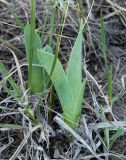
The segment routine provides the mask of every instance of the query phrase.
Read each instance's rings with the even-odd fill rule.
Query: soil
[[[107,81],[105,75],[105,64],[101,48],[100,25],[100,15],[101,9],[104,17],[108,64],[112,66],[113,80],[113,98],[126,90],[121,82],[126,73],[126,4],[125,0],[117,1],[119,0],[95,0],[85,28],[83,48],[83,56],[82,61],[84,65],[86,64],[87,69],[98,83],[105,95],[107,95]],[[81,146],[78,141],[72,138],[70,134],[61,129],[53,120],[53,118],[56,114],[55,112],[61,112],[59,101],[56,96],[54,103],[54,110],[51,119],[48,124],[47,108],[48,104],[49,94],[46,92],[44,101],[42,104],[42,109],[44,113],[40,119],[46,129],[42,136],[40,130],[35,131],[32,136],[30,136],[27,142],[18,155],[17,159],[58,159],[76,159],[80,160],[87,156],[92,160],[95,158],[91,158],[88,150]],[[10,72],[14,70],[15,66],[15,62],[11,50],[14,52],[18,59],[20,64],[26,63],[25,54],[25,50],[23,40],[23,32],[16,21],[12,12],[16,13],[24,26],[27,22],[30,15],[30,4],[25,0],[18,1],[16,0],[7,0],[11,8],[10,10],[4,2],[0,1],[0,61],[4,63],[7,68]],[[60,47],[59,58],[64,66],[66,66],[71,49],[75,41],[77,34],[80,21],[80,14],[78,11],[77,2],[73,0],[70,4],[63,31],[63,35]],[[86,131],[83,119],[83,114],[85,118],[88,126],[91,123],[98,124],[102,119],[98,113],[97,107],[94,103],[93,94],[95,99],[96,97],[98,103],[103,105],[105,104],[104,100],[101,96],[97,87],[90,78],[86,87],[82,119],[81,126],[76,132],[89,144],[91,144],[89,137],[85,134]],[[0,159],[9,159],[14,153],[25,137],[28,133],[28,130],[22,130],[6,129],[0,128]],[[33,123],[28,120],[24,120],[22,113],[6,115],[7,111],[11,112],[13,108],[14,112],[18,112],[19,105],[12,99],[8,98],[8,94],[2,89],[0,91],[0,123],[15,124],[25,124],[26,127],[33,127]],[[48,0],[43,1],[39,0],[37,2],[37,17],[36,19],[37,27],[40,31],[44,23],[45,16],[48,15],[44,40],[44,45],[48,42],[50,17],[51,13],[48,9]],[[120,158],[116,156],[111,156],[108,158],[112,160],[121,159],[126,159],[126,134],[117,139],[114,143],[109,153],[113,153],[115,155],[124,155]],[[124,94],[113,104],[112,111],[117,121],[124,121],[126,116],[126,95]],[[82,4],[84,17],[85,19],[89,14],[88,4],[91,8],[92,1],[88,0],[89,4],[84,0]],[[103,130],[100,130],[97,137],[96,131],[92,131],[94,143],[103,136]],[[97,154],[106,153],[103,143],[96,149]],[[57,33],[57,29],[59,22],[60,15],[56,14],[55,21],[55,33]],[[27,79],[26,73],[27,68],[25,66],[22,70],[23,78]],[[55,51],[56,37],[54,34],[53,49]],[[19,84],[19,79],[16,74],[12,76]],[[0,78],[3,79],[2,74],[0,70]],[[2,108],[7,106],[8,110]],[[123,82],[126,88],[126,81]],[[83,75],[85,78],[85,73],[83,70]],[[107,159],[105,155],[102,159]],[[75,156],[75,151],[77,155]]]

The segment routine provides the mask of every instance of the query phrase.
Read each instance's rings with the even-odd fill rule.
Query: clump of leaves
[[[64,119],[66,123],[72,127],[74,129],[77,127],[81,114],[82,105],[84,89],[85,87],[85,79],[82,83],[82,71],[81,54],[82,50],[83,30],[83,23],[81,22],[79,33],[74,46],[71,52],[66,73],[65,72],[62,67],[61,63],[57,57],[57,53],[56,55],[52,54],[52,50],[50,46],[46,45],[46,47],[42,49],[41,48],[41,39],[38,34],[35,30],[35,21],[36,5],[35,0],[31,0],[31,15],[30,24],[27,24],[24,28],[24,39],[26,52],[26,56],[28,64],[28,83],[27,88],[29,88],[30,94],[30,95],[38,93],[43,93],[43,92],[46,86],[47,87],[49,80],[51,80],[54,86],[62,106]],[[36,124],[38,124],[38,120],[36,120],[34,115],[31,110],[30,105],[31,104],[27,104],[24,108],[25,108],[25,112],[31,119]],[[17,94],[21,98],[23,94],[17,85],[10,76],[9,76],[8,80],[13,88]],[[9,74],[4,66],[0,62],[0,68],[5,76],[8,76]],[[2,87],[7,91],[9,90],[6,86],[5,84],[1,83]],[[10,93],[15,100],[15,95],[14,97],[11,91]],[[51,40],[49,41],[52,41],[52,37]]]
[[[28,86],[30,89],[30,93],[33,94],[40,92],[40,94],[43,90],[43,84],[49,80],[46,80],[50,78],[54,86],[61,103],[61,105],[63,109],[63,115],[65,119],[66,123],[68,123],[72,128],[76,128],[80,118],[83,98],[84,89],[85,85],[85,80],[82,84],[82,75],[81,56],[82,48],[83,30],[83,26],[82,22],[81,24],[78,36],[74,46],[70,55],[70,59],[69,60],[67,69],[65,74],[62,66],[60,62],[55,55],[52,54],[52,51],[46,47],[46,49],[40,49],[41,47],[41,40],[34,27],[35,17],[33,14],[31,17],[31,25],[27,24],[24,30],[25,47],[26,49],[27,60],[29,64],[29,82],[30,82]],[[32,11],[30,12],[35,13],[35,8],[31,7]],[[45,74],[48,73],[49,77]],[[32,67],[30,67],[31,65],[32,63]]]
[[[54,86],[58,96],[60,100],[63,111],[63,115],[66,122],[68,124],[73,128],[76,128],[80,118],[81,114],[82,105],[84,89],[85,87],[85,82],[86,81],[82,82],[82,68],[81,59],[82,45],[83,33],[82,35],[83,29],[83,25],[81,22],[79,33],[74,46],[70,55],[70,60],[69,58],[68,66],[66,72],[64,71],[62,66],[59,60],[57,59],[56,63],[50,78]],[[55,56],[52,54],[41,49],[37,51],[37,55],[40,63],[45,70],[48,74],[49,76],[52,69],[53,64]]]

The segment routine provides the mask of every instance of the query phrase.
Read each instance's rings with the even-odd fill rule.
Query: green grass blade
[[[111,136],[110,141],[110,148],[111,148],[113,144],[119,137],[124,135],[125,131],[125,130],[120,128],[120,129],[117,130],[115,134]]]
[[[18,87],[14,80],[13,80],[11,76],[9,76],[7,80],[8,80],[8,81],[11,85],[18,96],[21,97],[22,96],[22,92],[21,91]],[[9,73],[5,67],[1,62],[0,65],[0,70],[4,76],[5,77],[6,77],[10,74]],[[1,86],[2,84],[5,88],[6,89],[8,88],[4,86],[5,85],[0,83]]]
[[[28,46],[29,44],[29,52],[28,50],[29,56],[29,60],[28,75],[28,84],[30,85],[28,85],[31,89],[32,74],[32,66],[33,62],[32,61],[33,59],[34,45],[35,29],[35,21],[36,7],[36,0],[31,0],[31,13],[30,24],[31,24],[30,31],[30,38]]]
[[[82,49],[82,45],[83,33],[82,35],[83,29],[83,25],[81,21],[81,25],[80,28],[79,33],[74,46],[70,55],[70,58],[68,63],[68,67],[66,71],[66,74],[71,88],[73,96],[75,100],[76,101],[77,101],[79,93],[80,92],[79,89],[81,87],[82,81],[82,66],[81,57]]]
[[[32,75],[31,84],[31,94],[38,93],[38,92],[42,92],[43,90],[44,77],[43,70],[41,67],[36,66],[32,66],[32,72],[31,77]],[[39,61],[37,55],[37,49],[40,49],[41,47],[41,40],[38,34],[36,33],[38,32],[35,32],[34,37],[33,55],[32,63],[35,64],[39,64]],[[24,38],[26,53],[27,61],[29,61],[30,54],[29,56],[30,51],[29,53],[30,47],[29,49],[30,45],[29,47],[30,37],[30,31],[31,25],[29,24],[27,24],[24,29]]]
[[[107,62],[106,53],[106,43],[105,32],[104,21],[103,16],[101,11],[101,37],[102,51],[105,62],[106,67],[107,66]]]
[[[59,35],[57,39],[56,50],[55,55],[53,63],[52,68],[50,72],[50,76],[49,74],[50,78],[52,74],[56,64],[58,57],[59,48],[60,46],[59,37]]]
[[[39,123],[38,119],[36,119],[31,109],[30,110],[30,106],[26,106],[24,111],[25,115],[26,113],[30,119],[37,125],[39,124]]]
[[[118,101],[120,99],[126,95],[126,91],[124,91],[120,93],[112,98],[112,103],[114,103]]]
[[[30,37],[31,25],[29,24],[27,24],[24,29],[24,38],[26,53],[27,60],[29,63],[30,55],[30,46],[29,45],[30,41]],[[34,64],[39,62],[38,59],[36,52],[38,48],[39,50],[41,47],[41,40],[37,32],[35,30],[34,39],[34,45],[32,46],[33,50],[33,59],[32,60]]]
[[[42,47],[44,47],[44,41],[45,33],[47,28],[46,28],[48,20],[49,15],[50,15],[51,1],[47,1],[48,10],[47,8],[48,12],[45,12],[44,15],[44,21],[42,25],[40,33],[41,34],[40,38],[41,36]]]
[[[108,69],[107,77],[108,83],[108,93],[110,106],[112,106],[112,95],[113,97],[112,92],[112,66],[109,71]]]
[[[106,143],[108,150],[110,147],[110,139],[109,132],[109,128],[104,128],[104,139]]]
[[[15,129],[22,129],[25,128],[21,125],[8,124],[2,124],[1,122],[0,127],[0,128],[4,128]]]
[[[56,45],[55,57],[54,60],[50,74],[50,78],[52,74],[55,67],[55,66],[58,56],[60,46],[60,42],[61,40],[59,34],[60,36],[60,32],[62,35],[61,31],[62,33],[62,25],[60,25],[58,29],[58,33]],[[60,10],[58,10],[58,13],[60,17],[61,17],[60,20],[60,24],[63,24],[64,18],[65,18],[63,13],[61,16],[60,15]],[[65,9],[66,11],[66,6]]]
[[[5,92],[8,93],[9,96],[18,102],[19,102],[19,97],[20,99],[19,94],[18,96],[16,92],[15,94],[15,90],[10,90],[7,86],[6,84],[0,84],[0,89],[1,87],[4,88]]]

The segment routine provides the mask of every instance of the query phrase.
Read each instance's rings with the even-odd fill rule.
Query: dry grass
[[[126,136],[125,134],[116,141],[110,151],[104,142],[103,129],[107,127],[126,129],[125,116],[126,118],[126,110],[125,106],[126,102],[126,97],[121,95],[114,104],[111,111],[107,94],[107,82],[104,71],[104,60],[101,54],[100,22],[100,11],[102,8],[105,23],[105,27],[108,63],[112,65],[113,71],[113,96],[116,97],[125,90],[126,82],[125,83],[126,65],[126,43],[126,4],[125,0],[120,1],[116,0],[97,0],[93,1],[85,0],[83,3],[83,14],[82,18],[85,19],[85,30],[83,48],[83,56],[82,60],[83,64],[83,74],[87,79],[87,86],[83,106],[83,111],[81,121],[78,129],[76,132],[70,129],[67,125],[63,123],[60,113],[60,106],[57,97],[52,109],[51,107],[50,109],[49,98],[51,90],[47,90],[44,95],[41,105],[41,115],[39,118],[41,125],[35,126],[24,112],[23,105],[21,99],[19,104],[10,97],[0,86],[0,159],[8,159],[12,160],[17,159],[45,160],[52,159],[84,159],[86,160],[95,158],[96,159],[109,159],[113,160],[120,159],[125,159],[126,145],[124,140]],[[27,67],[24,53],[23,34],[21,29],[7,6],[11,6],[24,25],[29,19],[29,2],[25,0],[16,1],[18,0],[0,0],[0,61],[2,61],[13,75],[14,80],[18,83],[23,90],[25,101],[28,101],[26,86],[23,84],[23,80],[27,79]],[[72,1],[69,1],[65,18],[62,29],[60,50],[59,57],[63,64],[66,65],[69,55],[78,31],[78,25],[80,21],[80,11],[77,4]],[[37,28],[40,32],[46,15],[48,15],[45,33],[44,34],[44,44],[48,43],[49,25],[49,18],[51,14],[48,9],[48,0],[43,1],[37,0]],[[53,38],[53,46],[55,49],[56,42],[57,28],[59,24],[59,18],[58,14],[55,18],[55,30]],[[100,111],[102,105],[104,114],[110,112],[112,116],[112,123],[107,119],[104,121],[102,120],[103,116]],[[3,126],[1,124],[10,124],[21,125],[23,128],[15,128],[15,129]],[[31,103],[34,111],[36,97],[32,97]],[[52,117],[50,123],[48,119],[48,110],[50,110]],[[0,70],[0,79],[3,80],[2,74]],[[110,135],[112,135],[114,131],[110,131]],[[17,73],[16,68],[20,68]]]

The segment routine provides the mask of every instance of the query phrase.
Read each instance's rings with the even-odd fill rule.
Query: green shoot
[[[28,116],[34,123],[34,124],[38,125],[39,123],[39,121],[37,120],[32,112],[32,111],[29,106],[25,106],[25,110],[24,113],[28,115]]]
[[[29,48],[28,52],[29,54],[29,60],[28,58],[29,62],[28,73],[29,78],[28,76],[29,80],[28,78],[28,84],[30,85],[28,85],[30,88],[31,89],[32,74],[32,62],[33,58],[34,46],[34,39],[35,35],[34,37],[35,33],[35,21],[36,7],[36,0],[31,0],[31,16],[30,23],[31,25],[30,29],[30,33]]]
[[[32,71],[31,75],[32,79],[31,80],[31,85],[30,83],[31,87],[31,94],[38,93],[42,92],[43,90],[43,69],[40,67],[36,66],[32,66]],[[36,31],[34,35],[34,40],[33,53],[32,64],[36,64],[38,65],[39,63],[38,58],[36,53],[37,49],[41,48],[41,40],[38,34],[37,33]],[[30,50],[29,46],[30,38],[30,31],[31,25],[29,24],[27,24],[24,29],[24,38],[26,53],[27,61],[29,62],[30,53],[29,50]],[[29,85],[28,87],[30,87]]]
[[[106,47],[106,43],[105,32],[104,21],[102,13],[102,10],[101,13],[101,39],[102,49],[103,57],[105,61],[105,70],[108,82],[108,89],[109,101],[112,106],[112,71],[111,73],[108,69],[107,62],[107,54],[106,50],[107,51]],[[108,148],[109,149],[110,138],[109,135],[109,128],[105,128],[104,130],[104,134],[105,138],[104,138]],[[106,120],[104,113],[101,114],[104,116],[104,120]],[[109,114],[109,116],[112,116],[110,114]],[[112,117],[110,117],[108,117],[110,118]]]
[[[2,63],[0,63],[0,70],[5,78],[7,77],[7,79],[6,79],[10,84],[13,89],[13,90],[8,89],[7,85],[5,84],[7,83],[1,82],[0,83],[0,88],[4,88],[7,93],[18,102],[19,102],[19,98],[21,99],[23,94],[19,88],[16,83],[10,75],[9,77],[9,73],[6,69]],[[34,116],[29,107],[25,106],[24,105],[25,111],[25,113],[28,114],[29,118],[31,118],[32,121],[36,124],[38,124],[38,122],[34,117]],[[0,126],[0,127],[5,128],[14,128],[14,126],[16,130],[17,128],[18,130],[17,125],[5,124],[5,126],[1,124],[2,126]]]
[[[52,68],[50,74],[50,78],[52,74],[55,67],[58,56],[60,45],[60,37],[59,36],[61,31],[62,33],[62,26],[59,26],[58,30],[58,34],[57,39],[56,48],[54,60]],[[64,13],[61,17],[60,22],[62,25],[65,17],[65,14]],[[66,12],[67,6],[66,4],[64,9]],[[59,12],[58,12],[59,14],[61,13]],[[59,11],[59,10],[58,9],[58,11]]]
[[[109,103],[112,109],[112,95],[113,97],[112,92],[112,66],[109,71],[108,69],[107,75],[108,87],[108,93],[109,99]]]
[[[106,50],[107,52],[106,46],[105,31],[104,22],[102,12],[101,13],[101,37],[102,49],[103,55],[105,62],[105,69],[107,78],[108,86],[108,91],[109,103],[112,110],[112,104],[116,101],[121,97],[125,95],[126,93],[125,91],[122,93],[114,97],[113,98],[112,89],[113,91],[112,84],[112,67],[109,67],[107,64],[107,54]],[[109,133],[111,129],[107,128],[104,129],[105,141],[109,150],[111,148],[113,144],[117,139],[119,137],[123,135],[125,131],[122,129],[117,129],[117,130],[115,134],[113,134],[110,138]],[[108,114],[108,120],[112,120],[111,114]],[[104,117],[105,119],[105,114]]]
[[[118,100],[126,95],[126,91],[124,91],[120,93],[112,98],[112,103],[114,103],[118,101]]]
[[[18,87],[14,80],[13,80],[11,76],[10,77],[9,75],[9,73],[3,64],[0,62],[0,70],[2,73],[4,77],[6,77],[9,76],[8,78],[7,79],[8,83],[9,82],[13,89],[15,93],[14,95],[13,93],[13,97],[15,94],[19,97],[23,96],[22,95],[21,91]],[[3,86],[5,90],[9,91],[9,89],[7,88],[5,83],[3,82],[2,84],[0,81],[0,85],[2,88]],[[12,95],[10,91],[11,97]]]
[[[21,125],[8,124],[4,124],[0,123],[0,128],[4,128],[15,129],[23,129],[25,127]]]
[[[110,148],[112,148],[113,144],[119,137],[124,135],[125,131],[125,129],[118,128],[120,129],[117,129],[116,133],[111,136],[110,141]]]
[[[76,128],[80,118],[82,106],[83,96],[85,85],[85,80],[82,84],[81,64],[81,60],[82,42],[82,37],[83,26],[82,22],[81,24],[78,36],[74,46],[71,53],[70,59],[68,63],[68,67],[66,75],[61,64],[58,58],[55,64],[55,68],[54,68],[50,78],[54,86],[61,103],[61,105],[63,109],[63,115],[65,119],[65,120],[71,127],[75,129]],[[47,73],[50,75],[55,57],[52,53],[51,55],[50,53],[43,50],[39,50],[37,54],[38,54],[39,59],[40,63]],[[79,63],[75,63],[76,60]],[[70,75],[71,68],[72,70],[71,74]],[[73,74],[73,69],[74,71],[74,77]],[[79,90],[80,89],[78,92],[77,88],[77,86]],[[76,93],[74,92],[77,91]]]

